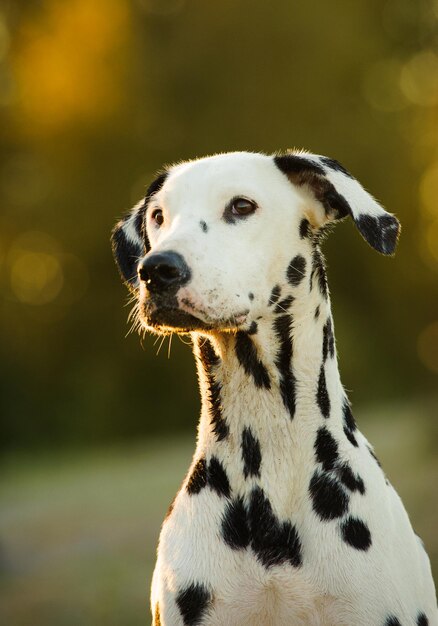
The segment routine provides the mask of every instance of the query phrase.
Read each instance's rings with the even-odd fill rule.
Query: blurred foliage
[[[338,158],[403,222],[403,233],[395,260],[383,259],[368,249],[350,224],[341,225],[326,244],[343,380],[355,404],[426,395],[436,389],[438,369],[438,6],[435,0],[341,0],[337,3],[245,0],[224,0],[219,3],[190,0],[8,0],[0,4],[0,284],[3,295],[0,306],[0,364],[3,446],[17,447],[64,442],[85,442],[194,428],[199,408],[191,351],[174,339],[169,364],[166,344],[157,358],[151,337],[144,340],[144,351],[137,336],[126,337],[126,294],[112,261],[108,237],[115,219],[140,198],[150,177],[163,163],[233,149],[272,151],[296,146]]]

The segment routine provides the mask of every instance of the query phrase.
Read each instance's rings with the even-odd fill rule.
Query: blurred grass
[[[3,481],[0,491],[1,582],[0,621],[4,625],[24,626],[86,624],[100,626],[148,624],[149,589],[161,521],[187,469],[194,447],[194,438],[161,438],[128,445],[78,451],[71,450],[36,454],[15,452],[6,457],[3,466]],[[438,513],[435,494],[438,477],[438,461],[434,453],[436,441],[436,422],[432,419],[436,402],[428,404],[381,407],[358,417],[361,427],[374,445],[386,472],[407,506],[415,530],[424,540],[436,571],[438,567]]]

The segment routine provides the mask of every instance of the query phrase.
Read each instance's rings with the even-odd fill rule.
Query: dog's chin
[[[207,320],[203,319],[199,316],[195,315],[195,311],[189,312],[173,304],[168,303],[150,308],[146,305],[141,314],[141,320],[144,326],[155,332],[164,334],[169,332],[186,333],[194,332],[221,331],[226,332],[239,330],[246,320],[248,310],[242,313],[229,319]]]
[[[179,308],[171,307],[161,307],[153,310],[142,315],[142,320],[145,326],[157,332],[165,333],[169,332],[186,333],[200,331],[212,330],[214,326],[187,312]]]

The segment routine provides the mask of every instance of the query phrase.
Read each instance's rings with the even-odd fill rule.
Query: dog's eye
[[[232,200],[231,207],[231,212],[235,215],[242,216],[246,216],[251,214],[256,211],[257,206],[255,202],[244,198],[236,198]]]
[[[157,209],[153,211],[152,216],[151,216],[153,221],[155,222],[157,226],[161,226],[163,224],[164,220],[163,212],[161,209]]]

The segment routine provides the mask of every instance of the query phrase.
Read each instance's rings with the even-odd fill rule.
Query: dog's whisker
[[[170,357],[171,347],[173,334],[172,331],[169,335],[168,353],[168,359],[170,359]]]

